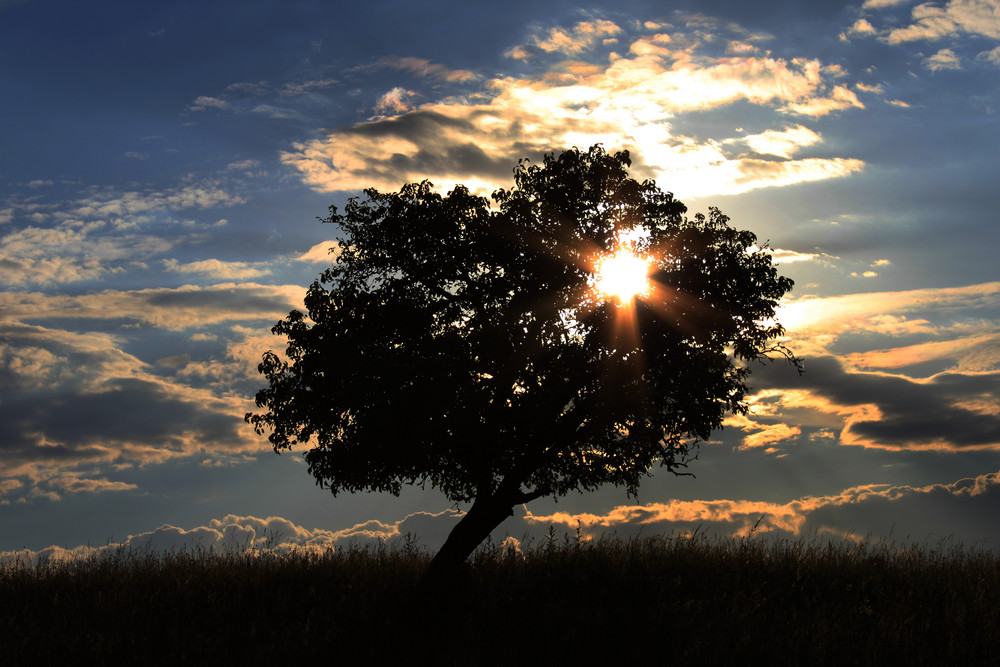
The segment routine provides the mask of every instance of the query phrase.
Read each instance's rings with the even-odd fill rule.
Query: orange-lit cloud
[[[192,262],[182,263],[174,259],[167,259],[163,261],[164,269],[173,272],[183,274],[194,274],[221,280],[243,280],[260,277],[271,273],[271,269],[263,263],[256,263],[225,261],[215,259],[201,260]]]
[[[374,107],[376,113],[383,115],[396,115],[408,111],[413,108],[409,101],[418,94],[414,92],[400,87],[394,87],[379,98]]]
[[[852,366],[865,369],[896,369],[942,359],[949,359],[958,361],[957,369],[967,371],[985,371],[1000,368],[1000,334],[987,334],[942,341],[933,341],[894,348],[852,353],[844,355],[843,359]]]
[[[587,538],[602,534],[630,535],[689,531],[698,525],[709,531],[744,537],[752,531],[760,533],[775,532],[790,537],[804,537],[808,534],[864,534],[880,519],[886,522],[883,528],[887,533],[893,521],[905,516],[910,524],[921,522],[920,509],[931,498],[944,513],[959,515],[974,506],[980,511],[995,511],[1000,500],[1000,473],[991,473],[973,478],[962,479],[950,484],[935,484],[917,487],[904,485],[871,484],[848,488],[838,494],[822,496],[807,496],[785,503],[742,500],[714,500],[674,501],[617,507],[601,514],[563,512],[541,515],[527,514],[523,520],[530,526],[557,526],[569,531],[580,529]],[[848,525],[853,518],[858,524]]]
[[[455,70],[422,58],[410,57],[386,57],[379,60],[372,65],[362,68],[366,70],[384,68],[390,68],[408,72],[417,76],[430,78],[450,82],[468,82],[478,78],[475,74],[467,70]]]
[[[536,34],[533,38],[530,46],[545,53],[559,52],[568,55],[575,55],[590,49],[622,32],[621,28],[611,21],[603,19],[579,22],[571,28],[554,27]],[[533,51],[526,46],[518,46],[508,50],[506,56],[517,59],[526,59],[532,56]]]
[[[911,16],[912,23],[902,27],[891,29],[884,39],[892,44],[921,40],[937,40],[947,37],[966,34],[1000,40],[1000,2],[996,0],[950,0],[943,6],[932,3],[922,3],[913,8]]]
[[[1000,281],[952,288],[934,288],[888,292],[872,292],[820,298],[807,298],[785,302],[779,309],[778,318],[793,336],[828,332],[839,333],[851,330],[866,330],[889,315],[899,318],[911,313],[941,308],[956,309],[973,309],[1000,306]],[[925,326],[926,322],[918,321],[914,325]],[[898,326],[902,327],[902,321],[897,321]]]
[[[188,285],[176,288],[156,288],[123,291],[111,290],[78,295],[0,292],[0,322],[28,319],[35,320],[54,317],[132,320],[170,329],[205,327],[218,323],[256,319],[276,321],[295,308],[301,308],[306,288],[295,285],[265,285],[254,283],[222,283],[208,286]]]

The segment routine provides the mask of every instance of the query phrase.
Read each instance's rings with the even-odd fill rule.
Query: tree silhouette
[[[383,491],[398,494],[403,484],[432,485],[454,502],[472,504],[431,563],[425,578],[434,579],[454,570],[520,503],[612,483],[632,494],[655,463],[682,475],[694,444],[708,437],[728,413],[745,413],[749,362],[780,355],[799,363],[779,342],[784,329],[773,319],[778,301],[793,285],[778,274],[768,251],[757,248],[754,234],[733,229],[717,208],[688,220],[685,206],[651,182],[630,179],[628,152],[609,154],[598,146],[546,156],[542,167],[522,159],[515,169],[515,187],[493,193],[493,204],[460,186],[442,197],[425,181],[388,194],[367,190],[365,199],[352,198],[341,215],[333,206],[324,222],[335,223],[341,231],[334,263],[312,284],[304,301],[308,315],[294,310],[272,330],[287,337],[286,361],[268,351],[258,368],[269,384],[255,396],[262,413],[245,417],[279,451],[301,443],[316,483],[334,492]],[[599,263],[623,246],[649,261],[650,288],[640,296],[607,296],[594,286]]]

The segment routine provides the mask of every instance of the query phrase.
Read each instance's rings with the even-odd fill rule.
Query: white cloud
[[[776,249],[771,250],[773,261],[777,264],[783,264],[807,261],[812,261],[816,259],[817,255],[788,250]]]
[[[306,252],[296,257],[296,261],[314,263],[329,263],[336,257],[336,253],[339,246],[336,241],[325,241],[314,245]]]
[[[16,563],[35,566],[42,562],[66,562],[87,558],[115,558],[127,553],[148,554],[188,553],[194,555],[211,552],[225,554],[248,554],[300,552],[323,552],[347,544],[400,539],[406,533],[415,534],[425,544],[439,545],[463,513],[451,509],[436,514],[417,512],[393,523],[370,521],[339,531],[317,528],[309,529],[280,517],[259,518],[252,516],[227,515],[221,519],[212,519],[208,525],[189,529],[166,525],[151,531],[129,536],[123,541],[98,547],[81,546],[71,549],[54,546],[43,549],[0,552],[0,567]]]
[[[744,141],[755,152],[789,158],[801,148],[821,142],[821,136],[806,127],[798,125],[784,130],[768,130],[762,133],[744,137]]]

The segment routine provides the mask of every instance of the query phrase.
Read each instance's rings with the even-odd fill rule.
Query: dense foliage
[[[541,166],[522,161],[515,171],[515,187],[493,193],[493,204],[460,186],[442,197],[426,181],[386,195],[371,189],[325,219],[341,230],[334,262],[308,290],[305,313],[294,311],[273,329],[288,339],[285,359],[268,352],[259,367],[269,384],[255,398],[264,412],[246,417],[279,451],[304,443],[310,473],[332,492],[372,490],[398,493],[402,484],[431,484],[456,502],[474,501],[459,551],[462,559],[520,503],[611,483],[634,494],[643,476],[657,463],[675,471],[685,465],[690,445],[720,426],[727,413],[746,411],[748,362],[786,351],[777,342],[784,329],[773,320],[778,301],[791,287],[750,232],[735,230],[718,210],[688,219],[685,206],[651,181],[638,182],[628,176],[629,155],[596,148],[547,156]],[[650,261],[651,293],[624,303],[600,295],[593,287],[595,266],[625,242]]]

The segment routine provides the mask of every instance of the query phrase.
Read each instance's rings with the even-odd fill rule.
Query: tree
[[[545,157],[542,167],[522,159],[514,170],[515,187],[493,193],[493,204],[460,186],[441,197],[427,181],[387,194],[367,189],[365,199],[352,198],[341,215],[334,206],[325,220],[341,229],[334,262],[309,289],[304,303],[309,316],[295,310],[272,331],[287,337],[286,360],[268,351],[258,368],[269,384],[255,396],[262,413],[245,417],[279,452],[299,444],[310,447],[304,456],[317,483],[333,492],[381,491],[398,494],[403,484],[432,485],[454,502],[472,504],[431,563],[426,577],[434,579],[453,570],[520,504],[614,483],[632,495],[655,463],[682,475],[694,445],[720,426],[727,413],[745,413],[749,362],[780,356],[799,363],[779,342],[784,329],[773,320],[778,300],[792,287],[751,232],[734,230],[717,208],[688,220],[685,206],[648,180],[641,183],[628,176],[629,153],[609,154],[597,146]],[[627,247],[647,268],[651,287],[640,294],[605,295],[596,284],[600,261]]]

